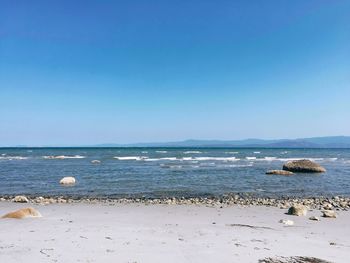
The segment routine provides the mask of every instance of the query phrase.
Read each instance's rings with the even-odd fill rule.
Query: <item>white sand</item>
[[[145,262],[202,262],[256,262],[260,259],[270,256],[311,256],[334,262],[350,263],[350,212],[339,212],[339,217],[335,219],[322,218],[319,222],[308,220],[308,216],[315,215],[320,216],[320,211],[310,211],[307,217],[300,217],[285,215],[285,210],[263,207],[240,207],[212,208],[203,206],[175,205],[145,205],[129,204],[125,205],[81,204],[55,204],[46,206],[35,206],[42,214],[44,218],[0,219],[0,263],[23,262]],[[29,205],[4,202],[0,202],[0,215]],[[295,226],[285,226],[277,221],[281,219],[289,219],[295,222]],[[231,226],[231,224],[242,224],[268,228],[252,228],[241,226]],[[332,241],[336,245],[329,245]]]

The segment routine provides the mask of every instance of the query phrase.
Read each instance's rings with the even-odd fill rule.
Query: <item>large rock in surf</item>
[[[27,197],[23,196],[14,196],[16,197],[12,199],[13,202],[24,203],[28,203],[29,201]]]
[[[306,207],[302,205],[296,204],[289,208],[288,213],[289,215],[304,216],[307,214],[307,209]]]
[[[268,175],[283,175],[287,176],[295,174],[294,173],[289,171],[283,170],[269,170],[265,173]]]
[[[60,180],[60,184],[65,185],[74,185],[76,183],[76,179],[73,177],[65,177]]]
[[[319,173],[326,172],[326,169],[318,164],[309,160],[305,159],[301,160],[290,161],[283,165],[283,170],[289,171],[292,172],[311,173]]]
[[[1,217],[2,218],[9,218],[20,219],[28,217],[42,217],[42,215],[35,209],[31,207],[27,208],[23,208],[13,212],[8,213]]]

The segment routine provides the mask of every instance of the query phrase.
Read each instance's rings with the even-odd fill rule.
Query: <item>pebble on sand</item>
[[[285,220],[283,219],[282,221],[282,219],[278,222],[288,226],[290,226],[294,225],[294,221],[290,220]]]
[[[322,210],[323,216],[323,217],[332,218],[336,218],[337,216],[336,212],[332,210],[324,210],[323,212]]]
[[[312,216],[308,218],[310,219],[308,220],[319,221],[320,221],[320,218],[316,216]]]
[[[12,201],[14,202],[23,203],[28,203],[29,201],[27,197],[23,196],[15,196]]]

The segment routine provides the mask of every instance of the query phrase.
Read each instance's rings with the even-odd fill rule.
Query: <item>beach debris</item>
[[[244,224],[228,224],[225,226],[236,227],[243,227],[255,229],[263,229],[274,230],[273,228],[262,226],[256,226]]]
[[[320,165],[310,160],[304,159],[300,160],[289,161],[283,165],[283,170],[289,171],[292,172],[311,173],[319,173],[326,172],[326,169]]]
[[[42,217],[42,215],[35,209],[31,207],[27,207],[29,208],[24,208],[8,213],[1,217],[2,218],[6,218],[21,219],[29,217]]]
[[[72,185],[76,183],[76,179],[73,177],[65,177],[60,180],[60,184],[65,185]]]
[[[323,212],[322,210],[323,216],[323,217],[330,218],[336,218],[337,216],[336,212],[332,210],[324,210]]]
[[[13,202],[24,203],[28,203],[29,201],[27,197],[25,196],[14,196],[16,197],[12,199]]]
[[[319,221],[320,221],[320,218],[316,216],[312,216],[308,218],[310,219],[308,220]]]
[[[304,216],[307,214],[307,207],[303,205],[297,204],[296,204],[292,206],[288,209],[288,213],[289,215]]]
[[[307,257],[298,256],[294,257],[281,257],[269,258],[261,259],[257,262],[262,263],[332,263],[329,261],[324,260],[317,258],[311,257]]]
[[[295,225],[294,224],[294,222],[295,221],[282,219],[278,222],[283,224],[289,226]]]
[[[46,256],[47,257],[49,257],[52,256],[47,253],[49,251],[54,251],[54,249],[52,248],[42,248],[44,249],[40,249],[40,253]]]
[[[294,173],[289,171],[283,170],[269,170],[265,173],[268,175],[283,175],[287,176],[295,174]]]
[[[100,164],[102,162],[99,160],[92,160],[91,163],[94,164]]]

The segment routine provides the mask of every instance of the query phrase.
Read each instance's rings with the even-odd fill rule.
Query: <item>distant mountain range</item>
[[[189,140],[173,142],[142,143],[124,144],[104,144],[94,145],[94,147],[241,147],[272,148],[350,148],[350,136],[332,136],[328,137],[316,137],[310,138],[288,139],[265,140],[261,139],[230,140]]]

